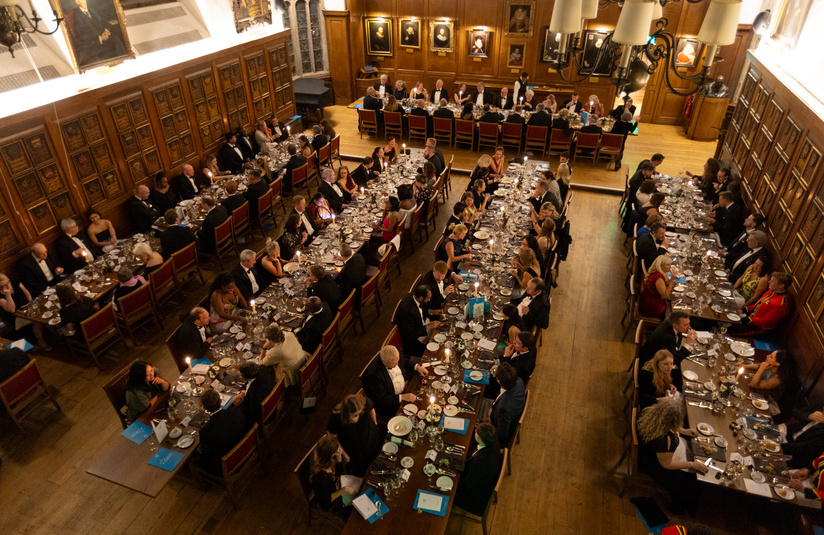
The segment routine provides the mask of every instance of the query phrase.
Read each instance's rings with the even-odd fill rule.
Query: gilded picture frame
[[[430,51],[437,52],[452,53],[454,50],[454,25],[452,21],[429,21],[430,35],[429,39],[430,47]]]
[[[117,65],[127,59],[133,59],[135,55],[131,47],[126,27],[124,13],[119,0],[53,0],[51,4],[58,17],[65,19],[61,25],[75,69],[80,73],[97,67]]]
[[[392,18],[386,17],[366,17],[364,20],[364,25],[367,55],[380,56],[393,56],[393,33]]]

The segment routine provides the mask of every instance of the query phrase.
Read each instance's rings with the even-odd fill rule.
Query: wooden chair
[[[380,316],[380,304],[377,299],[377,285],[379,272],[375,272],[361,287],[360,299],[356,303],[354,312],[355,318],[360,321],[362,333],[365,333],[364,308],[374,302],[377,316]]]
[[[177,283],[178,287],[182,286],[184,279],[188,277],[195,272],[201,281],[201,285],[206,285],[199,266],[199,262],[195,243],[194,242],[171,255],[171,259],[173,263],[175,279]]]
[[[587,159],[591,159],[594,166],[601,136],[601,134],[595,133],[580,133],[579,131],[576,138],[575,151],[573,155],[573,163],[575,163],[578,156]]]
[[[261,403],[260,433],[262,440],[270,452],[271,452],[275,444],[274,438],[274,430],[281,414],[283,404],[285,389],[284,379],[281,378],[272,391]]]
[[[393,325],[393,327],[390,332],[384,340],[381,346],[382,347],[389,345],[396,347],[400,351],[402,351],[402,345],[399,332],[397,325]]]
[[[303,165],[292,170],[292,189],[290,194],[295,194],[293,193],[302,187],[305,187],[311,198],[311,192],[308,181],[307,177],[308,169],[308,160],[307,163]]]
[[[279,204],[283,211],[284,215],[288,214],[287,213],[286,207],[282,197],[283,189],[283,178],[279,177],[270,184],[270,190],[272,194],[271,200],[271,204],[274,210],[274,206]],[[274,213],[273,218],[274,220]]]
[[[451,155],[449,163],[447,165],[446,173],[444,183],[445,187],[451,192],[451,171],[453,167],[454,158],[454,154]],[[445,195],[444,202],[445,202],[448,195]]]
[[[240,238],[246,235],[252,236],[250,218],[249,203],[247,201],[231,212],[233,241],[235,242],[236,249],[240,249]],[[262,197],[269,197],[269,208],[271,212],[271,192],[267,191]]]
[[[409,114],[407,117],[408,133],[408,138],[410,141],[414,139],[420,139],[424,141],[428,138],[427,129],[427,117],[418,115]]]
[[[542,158],[546,151],[548,126],[537,126],[531,125],[526,127],[525,150],[532,150],[541,151]]]
[[[385,137],[389,137],[391,135],[396,135],[399,139],[403,139],[403,127],[402,114],[398,112],[383,111],[384,121],[384,131]]]
[[[493,149],[497,147],[499,143],[499,127],[498,123],[479,122],[478,125],[478,151],[484,146],[491,146]]]
[[[374,110],[368,110],[360,108],[358,112],[359,123],[358,128],[361,140],[364,134],[378,136],[378,127],[377,112]]]
[[[380,352],[377,352],[369,361],[364,367],[358,376],[364,389],[366,386],[365,381],[366,377],[366,373],[369,368],[375,360],[380,358]]]
[[[318,187],[320,184],[320,174],[318,170],[318,159],[317,152],[313,151],[307,159],[306,168],[307,166],[307,190],[311,196],[312,195],[310,187],[313,182]]]
[[[122,336],[116,318],[113,305],[110,303],[75,327],[82,335],[80,340],[74,336],[64,338],[73,355],[77,352],[88,354],[98,369],[102,369],[99,358],[116,345],[121,344],[128,350]]]
[[[509,452],[507,448],[503,449],[503,461],[498,480],[492,493],[485,507],[483,515],[479,516],[468,512],[458,507],[453,506],[451,514],[452,514],[474,523],[481,524],[482,530],[484,535],[488,535],[489,529],[488,525],[491,526],[494,515],[493,505],[497,503],[497,497],[503,482],[505,471],[504,471],[509,462]]]
[[[623,153],[626,136],[621,134],[602,133],[599,147],[596,153],[594,163],[596,163],[599,158],[608,158],[609,162],[607,167],[608,169],[614,166],[615,158],[620,158],[622,153]]]
[[[118,299],[118,307],[119,311],[117,315],[118,319],[136,346],[140,344],[135,334],[135,330],[151,322],[155,323],[162,332],[163,326],[159,319],[152,297],[152,288],[150,284],[143,284],[137,289]]]
[[[389,244],[387,253],[380,259],[377,274],[378,272],[378,283],[377,285],[378,297],[382,305],[382,296],[380,295],[381,289],[391,291],[391,281],[389,275],[389,267],[393,257],[397,257],[397,253],[394,248],[394,245]],[[367,267],[367,276],[370,277],[373,273]]]
[[[21,432],[26,433],[21,424],[21,420],[47,399],[51,401],[59,413],[63,411],[43,380],[36,363],[36,359],[31,359],[23,368],[0,384],[0,397],[8,413]]]
[[[341,155],[340,150],[340,133],[330,140],[331,151],[330,158],[330,162],[337,158],[339,166],[342,165]]]
[[[324,368],[324,374],[329,362],[334,354],[336,354],[340,362],[343,363],[343,353],[338,334],[338,323],[340,319],[340,311],[335,316],[332,322],[323,334],[321,346],[322,350],[321,359],[321,363]]]
[[[204,480],[217,485],[222,486],[226,489],[234,508],[238,509],[239,499],[241,495],[251,482],[252,478],[257,474],[261,467],[262,458],[259,449],[258,424],[254,424],[247,433],[234,448],[221,458],[222,476],[216,476],[198,467],[196,463],[191,464],[193,473],[199,482]]]
[[[447,118],[433,117],[433,136],[438,142],[445,141],[449,146],[453,146],[453,121]]]
[[[549,142],[549,151],[551,152],[555,150],[562,151],[568,151],[570,148],[572,138],[572,134],[560,129],[553,128],[550,135]]]
[[[258,218],[256,223],[261,232],[261,236],[265,238],[265,228],[264,223],[267,221],[272,221],[273,225],[276,225],[273,206],[274,202],[273,200],[275,195],[271,187],[266,193],[257,199],[258,207]],[[277,194],[285,213],[285,207],[280,196],[280,193]],[[280,178],[275,182],[279,182],[279,188],[282,189],[282,179]],[[254,231],[251,231],[252,238],[254,241]]]
[[[123,428],[126,429],[130,424],[127,416],[126,407],[126,393],[130,370],[136,360],[114,375],[103,387],[103,389],[116,412]]]
[[[475,120],[465,120],[456,118],[454,122],[455,129],[454,142],[453,146],[456,146],[460,143],[469,144],[470,150],[473,150],[474,146],[475,124]]]
[[[524,125],[520,123],[508,122],[502,123],[501,144],[505,148],[509,147],[511,148],[515,148],[518,153],[522,152],[523,140]]]
[[[156,309],[161,317],[165,317],[163,305],[177,296],[182,304],[185,300],[175,277],[173,260],[170,258],[149,274],[149,281],[152,291],[152,298]]]
[[[506,462],[507,475],[511,475],[511,464],[510,466],[512,452],[514,449],[515,445],[520,443],[520,433],[528,410],[530,397],[530,391],[526,390],[525,402],[523,410],[512,436],[507,447],[509,454],[507,457]]]
[[[239,250],[233,238],[232,227],[232,218],[230,216],[226,221],[214,228],[215,250],[214,255],[218,261],[221,270],[225,269],[223,261],[224,253],[234,250],[235,254],[239,256]]]
[[[188,369],[189,365],[185,361],[185,357],[180,350],[178,340],[178,336],[180,329],[180,325],[170,335],[166,340],[165,343],[177,367],[181,374]]]
[[[304,400],[317,392],[318,386],[325,393],[325,389],[323,375],[323,371],[320,357],[321,347],[318,347],[301,368],[299,373],[300,379],[300,407],[302,410]]]
[[[437,227],[437,219],[438,211],[437,213],[438,201],[438,193],[439,192],[435,191],[428,201],[427,216],[427,220],[425,226],[427,238],[426,241],[428,241],[429,237],[429,233],[428,228],[431,224],[432,228],[432,231],[435,232]],[[445,190],[445,186],[443,186],[441,190]]]
[[[352,328],[357,333],[355,322],[353,320],[353,313],[356,295],[356,291],[354,288],[348,296],[344,299],[339,308],[339,319],[337,324],[338,340],[342,343],[343,338]]]
[[[433,250],[434,256],[434,261],[438,261],[439,252],[443,246],[443,245],[446,240],[446,236],[442,235],[436,243]]]
[[[654,493],[659,493],[661,489],[652,479],[637,470],[639,441],[636,427],[638,415],[638,407],[633,407],[630,420],[630,425],[631,431],[629,435],[631,437],[625,445],[624,451],[613,469],[610,470],[611,474],[627,460],[626,479],[627,484],[619,489],[619,497],[623,497],[629,487],[631,494],[635,495],[637,486],[642,486],[648,491]]]
[[[317,518],[327,521],[339,530],[343,529],[345,522],[342,518],[332,513],[321,508],[315,501],[313,486],[311,482],[311,470],[313,453],[318,444],[317,441],[309,450],[297,465],[293,472],[301,488],[306,501],[307,511],[307,526],[310,526],[313,518]]]
[[[318,161],[319,167],[328,167],[333,168],[331,157],[331,141],[317,151]]]
[[[414,243],[414,235],[416,231],[420,231],[420,224],[423,211],[425,204],[420,203],[412,214],[412,222],[409,229],[405,228],[401,230],[403,235],[402,244],[408,244],[411,249],[411,253],[414,254],[415,250]]]

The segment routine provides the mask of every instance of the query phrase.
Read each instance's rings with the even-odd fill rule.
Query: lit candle
[[[525,166],[528,160],[528,156],[524,156],[524,164]]]
[[[406,143],[404,143],[402,144],[403,154],[406,154]]]
[[[590,101],[589,103],[591,108],[594,104],[594,101]]]
[[[451,352],[449,348],[446,348],[444,351],[444,363],[449,364]]]
[[[366,188],[362,187],[360,189],[361,194],[363,195],[365,191],[365,189]]]
[[[332,219],[332,223],[334,226],[335,222],[335,214],[333,213],[331,217]]]
[[[489,241],[489,248],[490,252],[492,252],[494,243],[494,241],[495,240],[491,239]]]
[[[739,368],[736,378],[735,383],[738,384],[738,381],[740,377],[744,372],[744,368],[743,366]]]
[[[523,104],[524,97],[522,95],[520,98],[520,103]]]
[[[463,91],[464,90],[460,90],[459,93],[459,97],[462,97]]]
[[[502,214],[505,212],[505,206],[501,206],[501,210],[500,210]]]
[[[430,405],[434,404],[436,400],[435,396],[431,396],[429,400],[430,401]]]
[[[295,257],[296,255],[298,265],[300,265],[300,259],[301,251],[299,250],[298,249],[295,253]]]
[[[253,314],[257,313],[256,312],[256,303],[254,299],[253,298],[250,302]]]
[[[187,356],[186,358],[185,356],[185,360],[189,372],[192,373],[191,362],[191,358]]]
[[[474,284],[475,290],[475,294],[477,297],[478,293],[480,283],[477,280]]]

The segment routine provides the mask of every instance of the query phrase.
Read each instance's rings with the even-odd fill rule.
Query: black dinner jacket
[[[678,346],[678,338],[669,319],[666,319],[659,324],[642,347],[639,356],[641,366],[648,361],[652,359],[656,352],[660,350],[665,349],[673,354],[677,365],[680,361],[691,353],[687,348],[683,347],[676,349]]]
[[[327,145],[329,141],[327,136],[323,134],[320,134],[316,136],[315,135],[311,143],[312,146],[315,150],[317,152],[322,148]]]
[[[292,185],[292,170],[302,166],[307,163],[305,158],[303,158],[301,154],[296,154],[291,156],[284,168],[284,175],[283,179],[285,184],[288,184],[290,188]]]
[[[447,108],[439,108],[434,110],[432,114],[432,118],[437,118],[448,119],[454,124],[455,117],[453,111]]]
[[[549,127],[553,126],[553,122],[552,118],[549,114],[542,110],[531,114],[531,115],[526,125],[533,126],[545,126]]]
[[[512,109],[514,105],[513,99],[511,95],[507,95],[505,99],[499,96],[500,97],[495,98],[494,103],[495,106],[501,109],[506,110]]]
[[[257,221],[259,218],[259,206],[258,200],[268,192],[269,187],[262,178],[256,184],[249,184],[246,191],[243,193],[243,197],[249,202],[249,213],[250,221]]]
[[[194,323],[188,319],[188,312],[182,315],[183,320],[178,333],[178,344],[181,355],[189,356],[194,360],[204,357],[210,349],[210,343],[202,340],[198,328]],[[206,339],[212,336],[209,326],[206,326]]]
[[[316,237],[317,233],[313,225],[312,219],[307,209],[307,211],[304,212],[313,232],[307,239],[307,243]],[[300,219],[299,233],[305,231],[308,233],[309,230],[303,221],[303,218]],[[300,218],[300,215],[294,207],[289,216],[294,215],[298,215]]]
[[[225,208],[221,205],[217,205],[206,215],[198,236],[200,249],[205,253],[214,254],[216,250],[214,231],[216,227],[225,222],[229,215]]]
[[[414,107],[409,113],[409,115],[421,116],[429,118],[431,116],[426,108]]]
[[[510,357],[501,357],[501,362],[507,362],[515,368],[519,377],[522,379],[525,385],[527,384],[536,366],[537,349],[533,348],[523,353],[515,353]]]
[[[55,250],[60,264],[64,269],[66,274],[70,274],[77,270],[86,266],[87,264],[83,257],[75,258],[72,253],[79,248],[73,239],[64,233],[61,233],[54,243]],[[92,243],[85,230],[80,230],[76,236],[83,242],[88,250],[97,258],[101,253],[97,246]]]
[[[61,277],[57,275],[55,271],[58,266],[50,252],[47,252],[46,263],[53,276],[52,282],[48,282],[45,276],[40,268],[37,260],[30,254],[26,255],[17,262],[17,271],[20,281],[29,291],[33,299],[40,295],[44,290],[60,281]]]
[[[483,104],[488,104],[492,105],[494,97],[491,91],[483,90]],[[473,104],[477,104],[477,98],[480,93],[476,91],[472,95],[470,100]]]
[[[753,264],[759,258],[765,263],[769,262],[769,254],[766,249],[763,247],[745,258],[734,267],[730,266],[730,272],[728,280],[733,284],[743,275],[747,268]],[[751,250],[748,249],[739,259],[748,254]]]
[[[247,302],[256,295],[253,291],[251,281],[245,268],[239,263],[237,263],[231,273],[234,279],[236,285],[241,294]],[[261,284],[261,279],[256,265],[251,268],[259,287],[258,293],[265,288]]]
[[[541,197],[535,198],[530,196],[528,200],[531,205],[534,209],[536,213],[540,213],[541,208],[544,203],[550,201],[550,193],[546,192]]]
[[[437,153],[436,153],[428,158],[424,158],[429,162],[430,162],[434,165],[436,173],[436,179],[440,176],[444,169],[444,165],[441,158],[438,158]]]
[[[164,258],[169,259],[171,255],[187,246],[195,241],[194,235],[189,227],[174,225],[161,232],[160,236],[161,250]]]
[[[602,134],[603,130],[600,126],[592,124],[590,124],[581,128],[580,131],[582,133],[593,133]]]
[[[242,136],[238,136],[237,144],[240,148],[242,153],[245,160],[249,161],[253,159],[258,152],[258,148],[256,147],[256,143],[253,138],[245,134]]]
[[[380,82],[376,82],[373,87],[378,94],[380,94],[380,89],[382,85],[384,89],[384,94],[388,96],[388,95],[392,94],[392,87],[389,83],[385,84],[380,84]]]
[[[222,467],[221,463],[222,457],[234,448],[244,436],[247,428],[245,416],[242,407],[232,405],[228,408],[220,410],[211,415],[208,421],[199,432],[200,442],[197,450],[199,454],[196,461],[199,466],[211,474],[218,476],[222,475]]]
[[[281,142],[289,138],[288,132],[285,126],[280,123],[279,122],[277,127],[280,131],[280,134],[278,134],[273,124],[272,123],[268,123],[269,128],[274,142]]]
[[[397,413],[400,403],[387,369],[380,358],[376,356],[368,366],[362,378],[364,391],[368,398],[373,402],[377,414],[386,419],[391,418]],[[414,375],[414,363],[402,354],[398,365],[406,382]]]
[[[315,351],[322,341],[322,335],[332,322],[334,317],[331,311],[329,304],[324,302],[320,311],[311,317],[301,329],[295,334],[304,351],[311,354]]]
[[[343,209],[343,204],[347,204],[351,201],[351,197],[347,191],[341,188],[343,195],[339,195],[329,183],[322,180],[317,190],[324,195],[330,206],[336,213],[340,213]]]
[[[563,130],[568,136],[572,131],[568,120],[560,117],[557,117],[551,121],[551,125],[552,129],[557,130]]]
[[[581,113],[582,108],[583,104],[580,99],[576,102],[574,109],[574,113]],[[567,99],[564,103],[562,107],[563,108],[567,108],[568,106],[572,101],[572,99]]]
[[[750,234],[745,228],[727,247],[727,254],[724,259],[725,263],[725,268],[730,269],[737,259],[739,258],[749,250],[747,243]]]
[[[512,436],[523,411],[526,400],[524,384],[522,379],[518,377],[516,385],[499,396],[494,400],[490,416],[490,420],[497,431],[498,439],[500,445],[504,446],[508,445],[509,441]]]
[[[221,168],[229,170],[234,174],[238,174],[242,173],[244,164],[247,159],[243,156],[239,155],[227,142],[219,149],[219,160]],[[235,145],[242,151],[243,151],[239,144]]]
[[[745,218],[744,209],[741,203],[735,202],[723,209],[722,217],[716,219],[714,227],[719,236],[722,246],[729,246],[742,230]]]
[[[497,447],[487,446],[474,453],[466,459],[460,481],[456,491],[454,505],[477,516],[482,516],[499,477],[503,461],[501,452]]]
[[[611,131],[608,133],[624,135],[625,136],[631,132],[637,127],[637,123],[626,121],[618,121],[613,124]]]
[[[259,366],[259,372],[258,377],[254,379],[247,391],[241,406],[245,415],[246,423],[247,427],[251,427],[255,423],[260,424],[261,410],[261,403],[269,396],[276,385],[276,381],[269,366]]]
[[[449,95],[447,90],[444,86],[441,90],[439,99],[435,100],[435,94],[436,88],[434,88],[430,91],[429,98],[430,102],[437,104],[439,103],[440,99],[445,99],[449,100]]]
[[[442,310],[445,302],[446,298],[440,294],[437,283],[435,280],[433,272],[430,270],[422,276],[419,285],[427,286],[431,292],[431,296],[430,301],[425,305],[426,310]],[[452,284],[451,276],[451,272],[448,272],[443,282],[445,291],[448,286]]]
[[[625,110],[625,105],[620,105],[614,109],[610,114],[614,118],[619,121]],[[629,110],[634,117],[636,110],[636,106],[632,105]]]
[[[523,116],[517,113],[512,113],[507,117],[506,122],[511,123],[525,124],[525,120]]]
[[[371,170],[366,169],[361,163],[351,174],[353,181],[360,187],[366,187],[368,180],[372,180],[371,174]]]
[[[341,297],[341,301],[347,298],[353,290],[359,291],[360,287],[366,282],[366,264],[365,259],[359,252],[348,259],[338,276],[337,282]]]
[[[539,295],[534,297],[529,304],[529,311],[522,318],[526,326],[531,330],[535,325],[544,329],[548,327],[549,323],[550,306],[547,293],[543,290]],[[521,302],[529,295],[525,292],[522,296],[511,301],[515,306],[519,306]]]
[[[660,255],[667,253],[666,249],[658,244],[657,242],[650,233],[646,233],[636,239],[636,250],[639,260],[644,262],[644,268],[649,269],[653,261]],[[639,276],[643,271],[639,269]]]
[[[380,111],[382,108],[381,102],[376,98],[369,95],[365,95],[363,103],[363,109],[370,110]]]
[[[793,457],[788,461],[789,467],[799,469],[808,467],[815,458],[819,457],[824,449],[824,424],[818,423],[810,428],[795,439],[790,438],[809,422],[806,418],[793,427],[792,425],[787,434],[788,443],[782,445],[782,452],[786,455],[790,455]]]
[[[478,119],[478,122],[491,123],[498,123],[503,120],[503,116],[499,113],[492,111],[487,112]]]
[[[235,210],[240,207],[243,203],[248,201],[243,194],[236,193],[222,200],[221,204],[227,211],[230,214]]]
[[[191,183],[185,174],[181,173],[173,177],[171,187],[177,197],[178,201],[188,200],[193,198],[197,194],[199,190],[193,187]]]
[[[418,338],[422,336],[426,336],[427,332],[415,301],[413,293],[409,293],[403,298],[399,304],[395,318],[398,327],[404,354],[408,357],[419,357],[423,355],[425,348],[425,344],[421,342]]]
[[[328,304],[332,313],[336,313],[342,300],[340,289],[333,278],[329,274],[325,274],[322,278],[315,282],[307,291],[308,296],[318,296],[324,303]]]
[[[152,226],[159,216],[159,212],[149,200],[143,201],[132,195],[126,202],[126,206],[130,216],[130,218],[134,225],[137,232],[146,232],[150,230]]]

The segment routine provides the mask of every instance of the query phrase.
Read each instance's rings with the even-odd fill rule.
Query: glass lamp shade
[[[663,15],[663,9],[661,5],[660,1],[656,0],[653,5],[653,9],[652,18],[653,21],[660,19]]]
[[[549,28],[551,33],[570,34],[580,32],[583,26],[582,21],[582,0],[556,0],[554,4]]]
[[[613,37],[613,41],[624,45],[639,46],[647,43],[649,36],[650,25],[652,20],[654,2],[641,0],[626,0],[619,16]]]
[[[700,42],[710,45],[723,46],[732,44],[735,40],[740,12],[742,5],[742,0],[712,0],[705,17],[697,37]]]
[[[582,5],[582,19],[593,19],[597,17],[599,0],[583,0]]]

